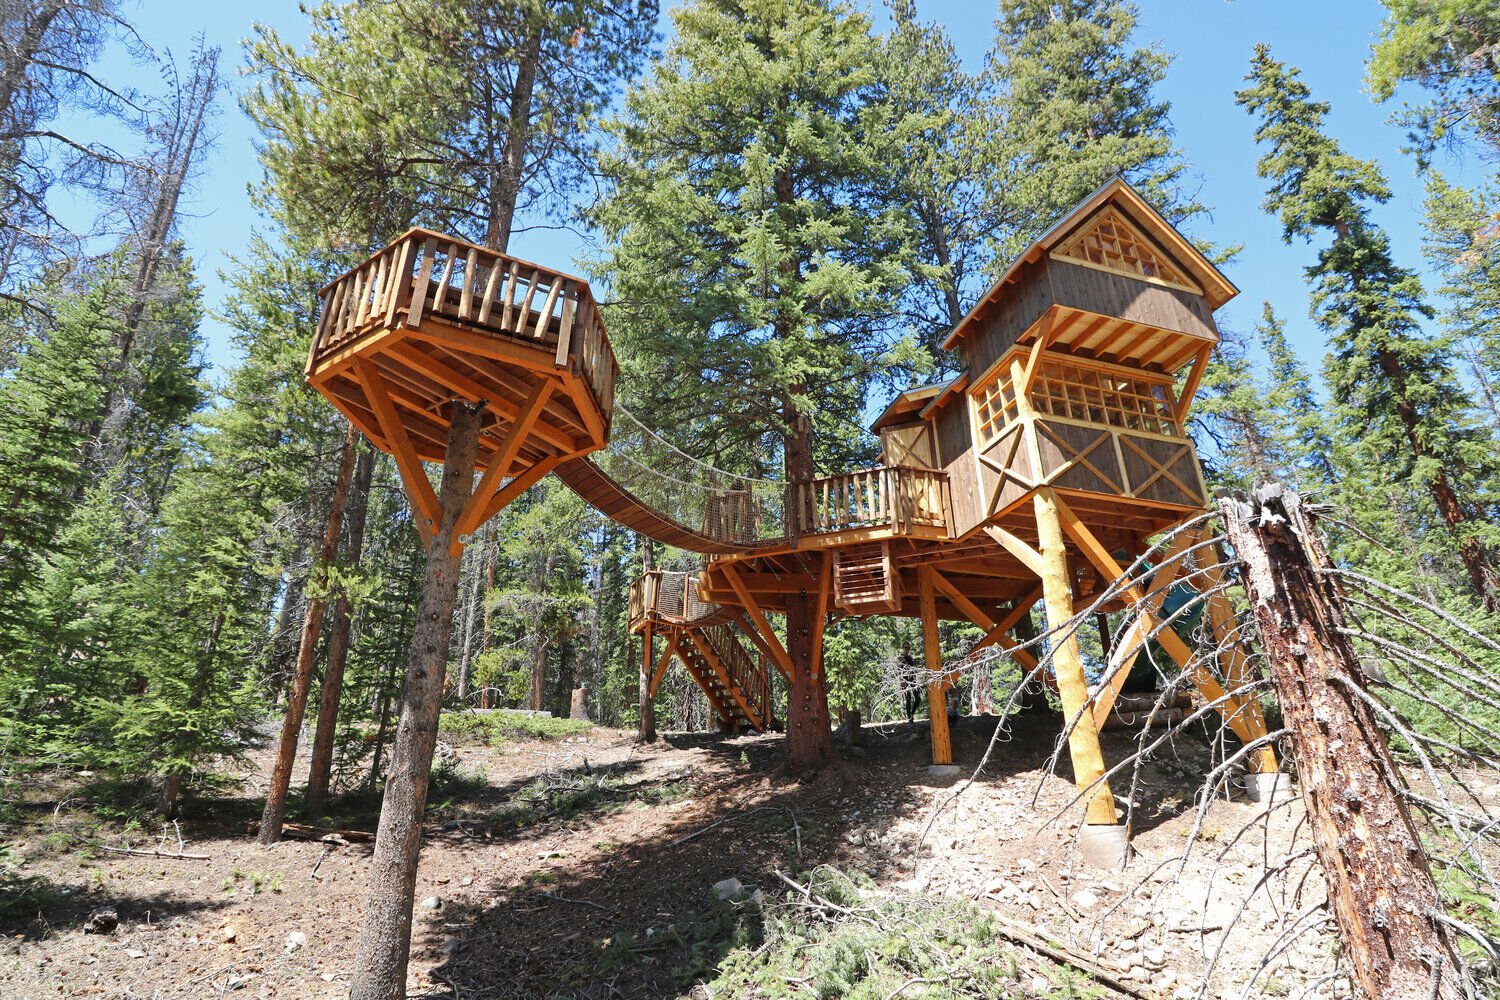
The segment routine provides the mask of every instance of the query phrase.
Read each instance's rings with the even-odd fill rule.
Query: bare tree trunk
[[[326,606],[326,594],[320,590],[308,599],[294,676],[257,840],[262,845],[271,845],[280,839],[292,769],[300,736],[316,658],[316,650]],[[358,438],[357,429],[349,425],[336,478],[319,559],[313,571],[316,584],[325,585],[328,571],[336,558],[344,513],[351,482]]]
[[[312,748],[306,800],[306,811],[309,819],[316,822],[326,811],[338,712],[352,629],[352,603],[347,592],[342,589],[334,604],[332,628],[329,640],[314,741]],[[348,523],[349,541],[344,562],[347,567],[357,567],[361,559],[369,495],[375,462],[373,451],[359,448],[348,506]]]
[[[468,560],[471,573],[471,586],[466,604],[462,643],[456,683],[456,693],[461,702],[468,696],[474,642],[480,606],[483,602],[485,594],[483,587],[484,569],[487,551],[490,546],[487,528],[482,528],[477,532],[478,544],[473,551],[473,557]]]
[[[349,1000],[400,1000],[405,997],[414,893],[425,806],[441,708],[461,559],[449,554],[458,520],[472,492],[481,410],[466,403],[453,402],[440,494],[441,520],[435,537],[428,543],[425,579],[414,633],[389,778],[386,783],[371,870],[371,879],[355,961]]]
[[[820,659],[813,647],[814,618],[818,612],[816,596],[811,594],[789,595],[787,602],[787,650],[793,669],[788,691],[786,768],[796,773],[819,769],[826,763],[832,751],[831,727],[826,685],[820,671],[814,669]],[[796,408],[790,399],[801,392],[796,386],[785,407],[787,424],[790,429],[785,438],[787,480],[790,484],[813,480],[812,432],[810,420]]]
[[[1252,503],[1230,498],[1221,501],[1231,543],[1245,568],[1245,582],[1270,664],[1270,672],[1294,750],[1314,843],[1358,996],[1371,1000],[1420,997],[1453,1000],[1468,995],[1453,933],[1435,918],[1442,906],[1425,851],[1397,784],[1398,776],[1380,721],[1369,706],[1358,655],[1343,633],[1346,624],[1341,595],[1312,518],[1296,495],[1275,484],[1257,489]]]
[[[654,711],[654,699],[651,693],[651,675],[654,668],[654,653],[652,632],[648,624],[643,634],[643,656],[639,684],[639,706],[638,738],[640,742],[651,743],[657,739]],[[652,572],[655,568],[654,543],[649,539],[638,535],[642,551],[642,572]]]

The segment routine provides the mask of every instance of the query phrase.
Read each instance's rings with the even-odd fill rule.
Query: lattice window
[[[1034,382],[1031,397],[1033,407],[1041,414],[1172,436],[1181,436],[1175,417],[1172,397],[1168,384],[1122,373],[1049,361],[1043,362]]]
[[[1195,284],[1167,261],[1166,257],[1116,211],[1107,209],[1082,233],[1056,252],[1060,258],[1080,261],[1110,270],[1160,281],[1197,292]]]
[[[973,393],[978,418],[980,443],[985,444],[997,438],[1006,426],[1018,417],[1018,408],[1008,367],[1004,363],[995,369]]]

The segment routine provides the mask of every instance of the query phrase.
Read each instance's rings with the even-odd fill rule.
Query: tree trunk
[[[344,673],[350,644],[352,621],[352,601],[342,588],[334,605],[332,630],[329,639],[306,796],[306,812],[310,821],[316,822],[325,814],[331,774],[334,741]],[[344,562],[347,567],[356,568],[361,561],[366,517],[375,461],[373,452],[367,448],[358,450],[353,484],[348,503],[348,524],[349,542]]]
[[[435,537],[428,544],[424,585],[414,633],[389,777],[386,783],[371,870],[371,880],[355,961],[349,1000],[400,1000],[405,997],[414,893],[423,818],[442,702],[461,558],[449,555],[457,523],[472,491],[480,421],[480,409],[457,401],[451,405],[451,421],[440,493],[441,520]]]
[[[461,650],[458,666],[458,676],[456,680],[456,694],[460,701],[466,700],[468,694],[474,642],[480,606],[484,602],[485,592],[482,588],[485,554],[489,546],[485,532],[481,529],[476,532],[479,543],[473,552],[473,557],[468,560],[471,573],[471,587],[465,609],[465,617]]]
[[[1245,568],[1245,582],[1295,755],[1314,844],[1358,996],[1369,999],[1428,997],[1453,1000],[1466,995],[1456,942],[1447,926],[1431,917],[1443,909],[1418,832],[1393,778],[1398,774],[1378,718],[1364,699],[1364,681],[1358,654],[1341,631],[1346,627],[1341,595],[1310,514],[1301,507],[1299,497],[1275,484],[1257,489],[1252,503],[1230,498],[1221,501],[1231,543]]]
[[[654,711],[654,699],[650,692],[651,676],[655,663],[652,630],[648,624],[643,634],[643,655],[639,683],[639,709],[638,738],[640,742],[651,743],[657,739]],[[637,535],[641,547],[643,574],[655,570],[655,556],[653,540]]]
[[[812,636],[813,619],[817,612],[815,596],[791,595],[787,604],[787,650],[794,669],[788,686],[787,769],[797,773],[817,770],[827,762],[832,750],[831,728],[826,686],[820,672],[816,672]]]
[[[293,680],[257,841],[264,846],[272,844],[280,839],[290,781],[316,658],[316,650],[326,606],[326,593],[320,592],[308,600]],[[319,559],[313,571],[317,582],[326,584],[326,576],[337,555],[337,548],[352,477],[358,433],[351,424],[348,429],[336,478]]]
[[[484,243],[487,247],[505,252],[512,232],[515,210],[521,188],[530,134],[530,118],[542,40],[540,27],[533,27],[528,30],[516,62],[516,78],[512,88],[508,119],[505,130],[505,145],[498,178],[490,190],[490,217]]]

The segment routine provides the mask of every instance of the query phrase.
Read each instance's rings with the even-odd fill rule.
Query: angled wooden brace
[[[353,361],[354,370],[374,413],[382,435],[390,445],[420,532],[426,542],[436,535],[441,521],[441,506],[409,437],[395,412],[384,381],[375,365],[365,358],[357,357]]]
[[[1154,632],[1156,641],[1168,652],[1219,713],[1236,736],[1248,746],[1268,735],[1261,713],[1250,710],[1247,698],[1227,693],[1216,677],[1199,660],[1183,640],[1169,627],[1163,627],[1159,618],[1149,610],[1145,596],[1137,585],[1132,585],[1125,590],[1139,610],[1140,618],[1148,632]],[[1061,499],[1056,499],[1064,529],[1094,565],[1108,577],[1119,579],[1126,575],[1106,547],[1096,538]],[[1275,772],[1277,768],[1274,750],[1263,745],[1251,759],[1251,766],[1262,773]]]
[[[503,476],[509,472],[510,467],[539,417],[555,385],[554,379],[540,379],[521,409],[518,419],[513,423],[500,447],[492,457],[486,470],[471,495],[457,523],[451,553],[456,556],[462,548],[462,539],[473,532],[486,518],[486,513],[491,507]]]
[[[648,692],[649,697],[654,697],[676,650],[677,637],[675,633],[668,633],[666,646],[651,671]]]
[[[774,660],[788,679],[792,676],[795,668],[789,655],[771,627],[763,612],[755,601],[735,566],[731,565],[723,565],[722,571],[741,603],[770,649]]]

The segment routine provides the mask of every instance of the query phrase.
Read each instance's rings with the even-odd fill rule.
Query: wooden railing
[[[946,528],[951,522],[951,493],[947,475],[943,472],[912,467],[877,467],[827,477],[793,485],[789,507],[796,535],[836,532],[849,529],[888,526],[905,533],[916,526]]]
[[[724,623],[702,629],[702,635],[718,656],[728,675],[731,683],[739,687],[746,700],[754,710],[760,725],[770,726],[770,690],[769,671],[759,657],[752,655],[732,625]]]
[[[719,605],[702,601],[697,595],[697,575],[688,573],[652,570],[644,573],[631,584],[628,597],[628,618],[630,628],[634,629],[645,620],[662,621],[672,624],[684,624],[712,617],[722,611]]]
[[[587,284],[578,278],[417,227],[321,290],[322,305],[317,332],[308,358],[309,374],[369,333],[401,327],[416,328],[429,317],[496,336],[552,350],[556,364],[586,379],[605,418],[612,412],[614,387],[618,367],[607,335]]]

